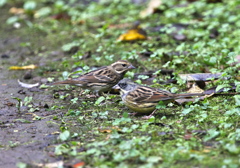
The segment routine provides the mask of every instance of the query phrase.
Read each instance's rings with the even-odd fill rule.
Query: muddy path
[[[1,79],[0,93],[1,91],[0,102],[1,100],[0,109],[0,141],[1,145],[0,162],[0,167],[13,167],[19,162],[32,163],[34,162],[39,163],[50,162],[56,160],[55,158],[51,157],[50,153],[53,151],[51,144],[55,143],[57,135],[58,128],[59,128],[56,122],[51,122],[52,116],[57,114],[53,111],[48,111],[48,104],[43,102],[51,102],[51,97],[47,95],[40,94],[38,93],[42,91],[32,91],[23,89],[19,87],[15,79],[9,79],[9,72],[5,71],[6,72],[1,72],[0,81]],[[25,96],[31,97],[34,101],[34,107],[38,109],[33,112],[29,112],[30,108],[26,106],[22,106],[19,111],[17,107],[19,102],[12,98],[17,97],[23,100]]]
[[[38,75],[35,70],[29,71],[30,70],[12,71],[7,69],[12,66],[31,63],[32,64],[43,65],[45,62],[53,60],[46,58],[37,58],[35,54],[30,52],[27,48],[21,46],[20,44],[30,39],[26,32],[22,35],[15,29],[9,26],[2,24],[0,28],[0,106],[0,168],[11,168],[16,167],[16,164],[20,162],[27,163],[40,163],[53,162],[58,160],[58,158],[53,157],[54,148],[53,144],[57,143],[57,140],[59,128],[59,124],[57,120],[53,120],[53,116],[61,116],[63,113],[59,111],[50,110],[51,107],[55,100],[50,92],[45,89],[34,88],[30,89],[22,88],[17,81],[19,79],[27,83],[33,83],[45,81],[47,80]],[[6,18],[1,17],[1,22],[4,23]],[[35,38],[39,35],[35,34]],[[18,104],[20,100],[22,104]]]

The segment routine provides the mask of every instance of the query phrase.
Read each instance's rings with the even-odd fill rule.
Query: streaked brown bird
[[[70,79],[63,81],[52,83],[52,85],[64,84],[75,85],[80,87],[84,89],[88,89],[96,93],[97,96],[99,96],[99,93],[103,92],[108,91],[120,81],[124,76],[127,71],[135,68],[132,64],[125,60],[120,60],[118,61],[111,64],[112,65],[102,67],[84,74],[76,78]]]
[[[159,103],[159,101],[164,101],[162,102],[168,103],[176,99],[189,97],[198,96],[203,96],[203,94],[201,93],[194,93],[178,94],[174,94],[167,91],[141,85],[133,82],[129,79],[124,78],[126,79],[123,79],[116,85],[112,88],[119,89],[120,89],[120,92],[122,100],[127,107],[132,110],[138,113],[148,114],[152,112],[154,112],[150,115],[154,114],[156,107]]]

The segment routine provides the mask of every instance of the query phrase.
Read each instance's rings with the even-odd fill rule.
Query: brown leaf
[[[198,97],[196,98],[188,98],[190,99],[186,98],[177,99],[174,101],[181,105],[182,104],[189,102],[193,102],[198,99],[200,100],[204,100],[206,98],[210,97],[214,95],[214,93],[207,95]]]
[[[98,131],[102,133],[110,133],[115,130],[119,131],[117,132],[122,132],[120,131],[122,130],[117,127],[112,127],[108,128],[99,128]]]
[[[126,28],[131,26],[131,24],[129,23],[125,23],[121,24],[117,24],[109,25],[108,27],[109,29],[113,29]]]
[[[50,17],[53,19],[58,20],[63,20],[68,21],[72,18],[66,13],[59,13]]]
[[[79,162],[75,164],[71,167],[75,168],[79,168],[85,165],[85,162]]]
[[[240,64],[240,55],[238,55],[234,58],[236,58],[236,62],[232,63],[231,66],[236,66],[234,65]]]
[[[202,93],[205,91],[203,90],[201,88],[200,89],[196,83],[194,83],[191,88],[186,92],[191,93]]]
[[[187,140],[191,139],[193,137],[191,133],[187,133],[184,135],[184,139]]]
[[[162,4],[161,0],[151,0],[148,4],[147,8],[140,12],[140,17],[144,18],[156,12],[157,8]]]
[[[10,7],[9,13],[18,15],[26,13],[24,12],[26,11],[22,8],[19,8],[13,7],[11,9]]]
[[[216,79],[220,78],[221,77],[221,73],[211,74],[213,73],[196,73],[194,74],[179,74],[179,76],[182,80],[189,81],[210,81],[211,78]]]

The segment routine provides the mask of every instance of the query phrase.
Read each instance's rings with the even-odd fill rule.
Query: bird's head
[[[125,74],[128,70],[132,69],[136,69],[135,68],[132,64],[127,61],[123,60],[120,60],[112,64],[111,65],[112,68],[116,73],[121,74]]]

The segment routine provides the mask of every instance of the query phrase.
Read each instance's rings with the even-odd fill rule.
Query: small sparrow
[[[159,101],[162,101],[168,103],[176,99],[189,97],[196,96],[201,96],[204,94],[198,93],[174,94],[167,91],[154,88],[141,85],[133,82],[129,79],[125,79],[127,78],[121,80],[118,84],[113,87],[115,89],[120,89],[120,92],[122,100],[127,107],[136,112],[145,114],[153,112],[151,115],[155,113],[156,105],[158,105]]]
[[[94,92],[99,96],[99,93],[103,92],[108,91],[122,79],[127,71],[131,69],[135,69],[135,68],[132,64],[127,61],[123,60],[120,60],[116,62],[111,64],[112,65],[102,67],[84,74],[76,78],[70,79],[63,81],[52,83],[52,85],[65,84],[67,84],[79,86],[84,89],[88,89]]]

